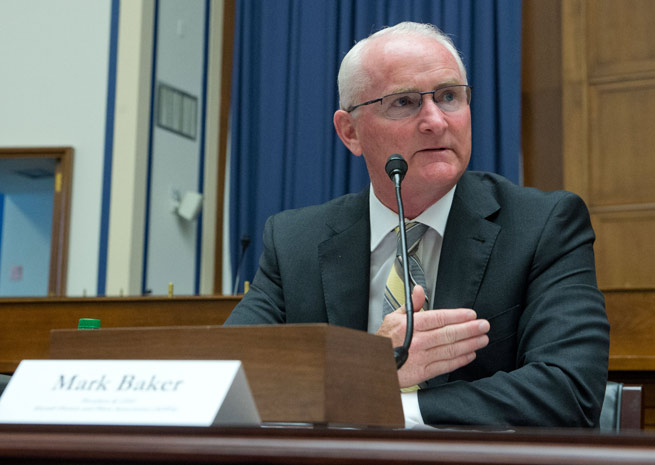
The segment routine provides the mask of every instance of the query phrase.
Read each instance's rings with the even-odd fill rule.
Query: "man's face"
[[[408,163],[408,171],[403,184],[403,198],[406,204],[405,209],[408,217],[416,216],[446,193],[456,184],[468,165],[471,151],[471,133],[470,110],[468,105],[454,112],[445,112],[439,109],[429,95],[425,95],[418,114],[395,121],[387,118],[381,113],[381,104],[375,103],[361,107],[348,114],[335,115],[335,126],[338,119],[346,122],[347,130],[338,132],[344,142],[355,155],[363,154],[375,193],[386,206],[396,210],[393,184],[385,172],[385,164],[388,157],[395,153],[401,154]],[[403,38],[380,38],[370,44],[363,57],[363,64],[371,77],[370,85],[361,96],[360,103],[394,93],[406,91],[430,91],[449,84],[465,84],[456,61],[447,49],[433,39],[418,34]]]

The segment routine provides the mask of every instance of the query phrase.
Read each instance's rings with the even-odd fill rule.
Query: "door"
[[[0,148],[0,296],[65,296],[72,175],[73,148],[69,147],[49,148]]]

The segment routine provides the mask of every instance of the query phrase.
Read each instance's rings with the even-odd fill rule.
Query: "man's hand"
[[[424,312],[414,311],[414,331],[408,359],[398,372],[400,387],[409,387],[466,365],[475,359],[475,351],[486,346],[489,342],[487,334],[490,326],[488,321],[479,319],[473,309],[457,308],[459,309],[432,310]],[[377,334],[391,338],[394,347],[401,346],[404,340],[406,323],[405,307],[401,306],[398,310],[386,316]],[[414,309],[420,309],[426,297],[422,286],[415,286],[412,295]]]

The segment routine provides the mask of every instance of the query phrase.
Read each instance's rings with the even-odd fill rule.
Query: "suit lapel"
[[[471,178],[468,172],[460,180],[456,190],[443,241],[434,302],[434,308],[454,308],[461,307],[474,308],[477,295],[500,227],[488,219],[500,208],[491,191],[485,184]],[[368,201],[368,188],[359,194],[347,198],[326,217],[327,237],[319,244],[318,252],[328,323],[363,330],[367,330],[370,268],[370,231]]]
[[[333,213],[326,220],[329,236],[319,244],[318,252],[328,323],[366,331],[368,322],[369,278],[370,272],[370,234],[368,200],[368,188],[361,193],[348,198],[340,205],[333,209]]]
[[[487,219],[500,208],[493,195],[482,182],[470,182],[470,174],[466,171],[458,183],[446,227],[442,247],[435,293],[434,309],[462,308],[475,308],[475,303],[488,262],[498,234],[501,227]],[[451,374],[447,373],[427,381],[426,387],[433,387],[447,382]]]
[[[483,182],[471,182],[470,173],[466,172],[458,184],[446,228],[442,248],[435,293],[434,308],[456,308],[460,307],[473,308],[477,297],[490,255],[501,227],[487,219],[500,209],[493,195]]]

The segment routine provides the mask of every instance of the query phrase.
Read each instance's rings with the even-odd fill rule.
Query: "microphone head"
[[[251,239],[249,235],[243,235],[241,238],[241,244],[243,249],[245,250],[249,245],[251,241]]]
[[[408,167],[407,163],[401,155],[397,154],[392,154],[388,159],[385,166],[385,169],[389,177],[393,180],[394,177],[397,173],[400,177],[401,182],[407,171]]]

